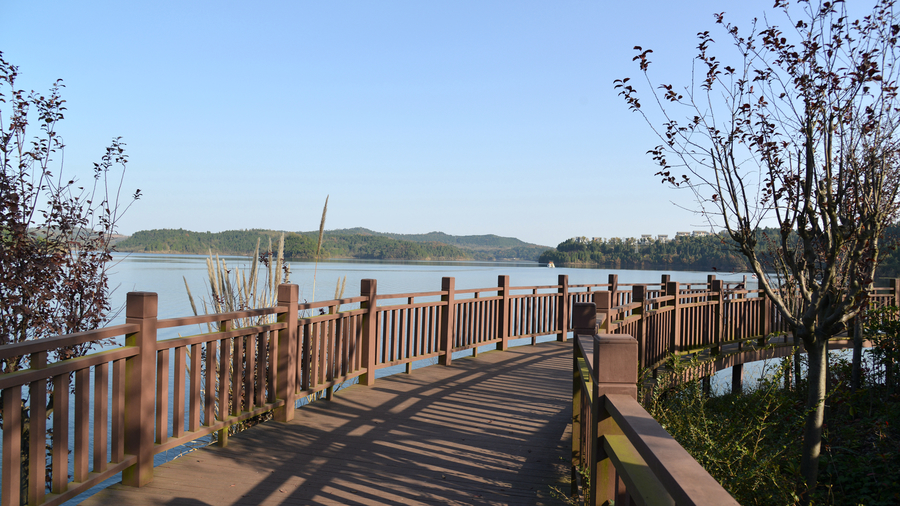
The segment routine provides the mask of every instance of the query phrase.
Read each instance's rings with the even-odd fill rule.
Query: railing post
[[[574,343],[573,346],[573,387],[571,443],[572,443],[571,460],[570,497],[577,497],[578,489],[578,469],[582,464],[582,406],[586,396],[582,391],[581,383],[582,382],[579,358],[583,358],[580,353],[577,334],[573,334]]]
[[[133,455],[138,459],[135,464],[122,471],[122,485],[139,487],[149,483],[153,479],[155,380],[157,319],[158,297],[156,293],[148,292],[128,292],[126,302],[126,324],[139,324],[139,330],[135,333],[126,335],[125,346],[137,347],[137,355],[127,358],[125,362],[124,433],[124,450],[126,454]]]
[[[557,305],[557,341],[563,342],[567,340],[569,320],[569,298],[568,275],[558,275],[559,295]]]
[[[892,278],[888,280],[891,291],[893,298],[893,306],[900,307],[900,278]]]
[[[597,307],[595,303],[574,303],[572,310],[573,333],[576,335],[595,335],[597,332]]]
[[[618,274],[609,274],[608,278],[609,290],[612,295],[612,299],[610,307],[615,307],[620,305],[618,299],[617,293],[618,287]]]
[[[680,286],[678,282],[670,281],[666,283],[666,295],[674,297],[674,299],[667,302],[667,306],[673,306],[672,310],[669,347],[669,353],[675,353],[681,350],[681,312],[679,292]]]
[[[647,328],[645,316],[646,312],[644,302],[646,298],[646,285],[635,285],[632,289],[632,303],[641,303],[641,306],[633,310],[633,314],[641,315],[637,322],[637,335],[633,337],[637,340],[638,348],[638,359],[641,366],[649,367],[647,356]]]
[[[711,355],[718,355],[720,352],[720,347],[722,340],[724,318],[724,301],[723,284],[722,280],[711,279],[711,286],[712,292],[711,299],[716,302],[713,307],[713,321],[712,323],[713,345],[711,349]]]
[[[593,292],[592,298],[595,305],[597,313],[604,315],[604,319],[600,324],[600,329],[608,333],[614,331],[613,325],[611,319],[611,314],[612,300],[614,296],[612,291],[602,292]],[[573,310],[573,328],[574,326],[574,308]]]
[[[572,307],[572,326],[574,343],[573,348],[573,394],[572,429],[571,496],[577,495],[578,483],[578,468],[584,464],[582,453],[582,436],[584,435],[588,441],[596,441],[596,432],[590,432],[596,430],[596,424],[592,424],[588,428],[588,434],[583,434],[585,420],[582,419],[582,403],[589,400],[587,393],[582,391],[582,374],[579,359],[587,361],[588,357],[581,355],[578,340],[579,335],[595,336],[597,329],[597,309],[595,303],[585,303],[575,302]],[[593,474],[594,466],[594,458],[589,464]],[[593,413],[595,409],[594,403],[590,407]]]
[[[572,333],[575,341],[574,346],[575,351],[573,364],[574,382],[572,389],[572,489],[573,496],[578,491],[577,469],[583,462],[581,456],[581,435],[583,430],[581,416],[581,402],[592,399],[590,407],[591,413],[591,423],[586,427],[588,446],[593,445],[592,451],[588,452],[592,459],[588,463],[589,489],[588,494],[592,498],[596,497],[597,483],[597,476],[598,448],[602,450],[603,446],[598,444],[597,421],[599,417],[600,403],[597,398],[597,383],[595,378],[596,374],[591,375],[591,396],[588,400],[582,393],[580,364],[578,362],[578,336],[597,336],[597,305],[591,302],[577,302],[572,305]],[[609,292],[595,292],[594,298],[601,293],[605,294],[605,299],[609,300]],[[584,360],[590,360],[585,355]]]
[[[509,346],[509,311],[510,283],[508,275],[498,275],[498,295],[502,298],[498,301],[497,322],[497,336],[499,340],[497,344],[497,350],[506,351]]]
[[[592,463],[591,478],[591,499],[594,504],[603,504],[607,501],[616,500],[616,473],[613,463],[604,450],[603,439],[604,434],[618,434],[616,423],[605,408],[605,395],[628,395],[637,401],[638,361],[638,342],[630,336],[602,334],[594,337],[594,349],[593,372],[594,379],[593,398],[595,402],[593,413],[593,439],[596,458]]]
[[[274,388],[276,399],[283,399],[285,404],[274,412],[275,421],[286,422],[294,419],[294,414],[298,381],[297,374],[299,363],[304,371],[308,368],[308,363],[301,363],[302,359],[298,333],[298,316],[299,288],[297,284],[281,284],[278,288],[278,306],[287,306],[288,312],[278,315],[278,322],[283,322],[287,324],[287,328],[278,331],[277,340],[277,357],[274,363],[275,370],[272,375],[276,378],[276,384]]]
[[[761,335],[757,343],[759,347],[766,346],[768,335],[770,334],[769,317],[769,299],[764,291],[759,291],[757,296],[761,299],[759,303],[759,327]]]
[[[732,394],[738,394],[742,393],[743,368],[743,364],[738,364],[732,367]]]
[[[446,303],[441,314],[440,331],[440,351],[444,352],[439,361],[440,365],[448,366],[451,365],[453,344],[455,311],[454,299],[455,299],[455,277],[443,277],[441,290],[447,293],[440,298]]]
[[[367,309],[363,316],[362,329],[362,359],[366,372],[360,376],[360,384],[368,386],[374,385],[375,377],[377,353],[377,324],[376,320],[377,292],[377,281],[374,279],[362,279],[360,287],[360,295],[368,299],[361,303],[361,308]]]

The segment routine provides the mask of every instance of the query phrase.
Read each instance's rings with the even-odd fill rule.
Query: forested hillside
[[[381,236],[401,240],[416,242],[435,242],[472,249],[477,248],[512,248],[525,246],[546,248],[542,246],[527,243],[518,239],[509,237],[501,237],[493,234],[483,235],[455,236],[439,232],[432,232],[425,234],[399,234],[378,232],[359,227],[350,229],[341,229],[328,231],[329,234],[346,235]],[[317,231],[311,232],[301,232],[306,235],[318,235]]]
[[[509,258],[535,260],[544,247],[526,244],[515,248],[500,248],[480,250],[465,250],[456,246],[435,241],[425,242],[396,239],[383,234],[377,235],[329,231],[325,232],[320,259],[343,258],[394,260],[492,260],[500,258]],[[256,249],[257,240],[261,238],[261,249],[267,248],[270,238],[275,246],[282,232],[267,230],[243,230],[219,232],[196,232],[179,229],[158,229],[138,232],[115,245],[118,251],[205,254],[210,251],[221,254],[250,255]],[[314,260],[318,233],[289,233],[285,234],[285,257],[297,260]],[[431,234],[416,237],[426,238]]]
[[[343,236],[359,236],[376,238],[380,237],[419,243],[437,243],[454,246],[466,251],[466,258],[472,260],[497,261],[509,261],[513,260],[536,261],[543,252],[547,251],[550,247],[527,243],[515,238],[498,236],[493,234],[485,235],[454,236],[439,232],[432,232],[425,234],[400,234],[377,232],[363,228],[333,230],[326,232],[326,237]],[[301,234],[311,237],[317,237],[318,231],[301,232]]]

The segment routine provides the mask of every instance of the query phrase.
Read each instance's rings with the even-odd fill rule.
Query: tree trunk
[[[808,359],[808,391],[804,435],[801,460],[801,474],[806,482],[807,487],[803,503],[808,503],[810,492],[815,489],[817,482],[818,468],[824,419],[827,370],[827,340],[823,338],[817,338],[812,345],[806,347]]]
[[[793,355],[788,355],[785,359],[785,364],[783,368],[783,373],[784,389],[788,391],[792,390],[792,381],[793,367],[792,369],[793,361]]]
[[[854,393],[860,388],[861,380],[862,337],[862,329],[861,316],[857,316],[853,321],[854,321],[852,332],[853,332],[853,344],[852,367],[851,384],[850,382],[851,392]]]
[[[894,390],[894,367],[893,358],[889,358],[884,362],[885,372],[885,383],[886,391],[887,395],[891,395]]]

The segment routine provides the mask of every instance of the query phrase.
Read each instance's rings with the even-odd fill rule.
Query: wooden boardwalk
[[[80,504],[87,505],[180,505],[184,506],[374,504],[558,504],[549,494],[551,484],[567,490],[571,445],[572,376],[572,341],[518,347],[506,352],[491,352],[453,361],[452,367],[432,366],[378,379],[373,387],[353,386],[335,393],[333,401],[319,401],[297,410],[295,420],[289,423],[267,422],[230,438],[227,448],[212,446],[186,455],[156,468],[153,482],[141,488],[113,485]]]

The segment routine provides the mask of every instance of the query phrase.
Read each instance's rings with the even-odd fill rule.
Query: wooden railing
[[[121,471],[125,485],[141,486],[152,480],[154,455],[217,432],[219,445],[227,444],[228,427],[271,410],[278,421],[292,420],[299,400],[324,391],[329,398],[336,387],[357,377],[364,385],[373,385],[377,370],[405,364],[408,373],[414,362],[430,358],[450,366],[454,353],[489,346],[506,351],[511,340],[550,335],[563,342],[572,328],[572,309],[576,303],[598,301],[598,311],[607,332],[635,334],[642,364],[656,364],[672,342],[681,350],[744,339],[761,329],[774,330],[781,324],[758,292],[731,290],[719,281],[682,287],[664,276],[659,284],[619,285],[615,274],[604,284],[569,285],[567,276],[561,275],[557,285],[514,287],[507,276],[500,276],[496,287],[456,290],[454,278],[443,278],[440,290],[424,293],[378,294],[376,280],[362,280],[359,297],[299,304],[297,285],[280,285],[276,307],[211,315],[157,319],[157,294],[137,291],[127,295],[125,325],[0,347],[0,360],[22,359],[27,368],[0,376],[2,395],[2,468],[0,505],[57,505]],[[70,359],[57,359],[55,351],[79,344],[124,336],[124,346]],[[211,332],[191,333],[194,325],[210,325]],[[158,330],[169,332],[180,337],[158,339]],[[237,329],[237,320],[253,323]],[[896,287],[890,292],[896,302]]]
[[[594,335],[590,312],[594,310],[592,303],[582,322],[588,328],[576,329],[574,351],[573,444],[573,494],[579,481],[591,484],[584,493],[589,503],[598,505],[613,501],[617,504],[660,505],[737,505],[736,501],[637,403],[638,359],[638,341],[629,336],[607,334],[600,336]],[[580,468],[585,470],[588,480],[581,480]]]

